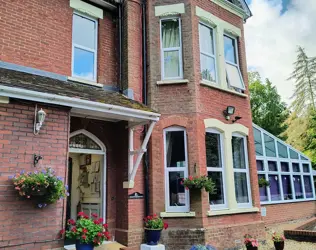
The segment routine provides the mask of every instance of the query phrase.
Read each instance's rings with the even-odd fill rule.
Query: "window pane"
[[[166,159],[167,167],[185,167],[185,160],[186,162],[185,155],[185,148],[184,135],[184,131],[167,131],[166,134],[166,140],[165,144],[166,148]]]
[[[277,142],[278,150],[278,154],[280,158],[288,158],[288,156],[287,147],[279,142]]]
[[[268,198],[267,187],[259,187],[260,195],[260,201],[268,201]],[[265,175],[261,174],[258,175],[258,180],[262,179],[261,178],[265,179]]]
[[[270,189],[271,200],[274,201],[281,200],[280,190],[279,183],[279,179],[277,175],[269,175]]]
[[[222,167],[221,154],[221,147],[220,134],[212,133],[206,133],[205,140],[206,147],[206,151],[207,167],[221,168]]]
[[[301,160],[305,160],[307,161],[309,160],[305,157],[301,155],[300,154]]]
[[[295,175],[293,177],[294,184],[295,194],[296,199],[303,199],[304,197],[302,189],[302,183],[301,176]]]
[[[262,141],[261,133],[258,129],[254,128],[253,127],[254,135],[255,145],[256,155],[263,156],[263,152]]]
[[[179,77],[180,76],[179,59],[179,51],[166,51],[168,52],[164,52],[164,77],[169,78],[175,77]]]
[[[264,135],[264,140],[265,146],[266,156],[271,157],[276,157],[276,155],[275,142],[273,138],[265,134]]]
[[[283,190],[284,200],[292,200],[293,198],[292,189],[291,180],[289,175],[284,175],[280,178],[282,178],[282,184]]]
[[[309,164],[303,164],[303,172],[308,173],[310,172]]]
[[[299,159],[299,157],[298,153],[294,151],[291,149],[290,150],[290,158],[293,159]]]
[[[76,48],[74,48],[74,59],[73,72],[75,76],[77,76],[91,80],[95,79],[94,72],[94,66],[95,68],[94,61],[94,53],[82,49]]]
[[[293,172],[300,172],[300,170],[299,163],[292,163]]]
[[[224,188],[222,172],[208,172],[208,176],[215,182],[216,188],[217,189],[216,194],[210,194],[209,197],[210,204],[213,205],[224,204],[225,202],[224,197],[224,193],[223,186]]]
[[[243,81],[240,74],[239,75],[239,70],[237,66],[226,63],[226,67],[227,77],[229,82],[228,84],[232,87],[233,87],[244,90],[245,88],[243,82]]]
[[[73,42],[78,45],[86,47],[90,49],[96,49],[95,47],[96,43],[95,38],[96,40],[96,22],[93,21],[84,17],[74,14],[73,17]]]
[[[260,171],[264,171],[264,165],[262,160],[256,160],[257,170]]]
[[[235,40],[229,37],[225,36],[224,37],[224,44],[225,60],[231,62],[235,64],[237,64],[236,56],[235,41]]]
[[[244,138],[240,137],[237,137],[233,136],[232,138],[232,142],[233,160],[233,167],[237,169],[246,169],[245,153],[244,144]]]
[[[304,183],[306,198],[313,198],[313,194],[311,181],[311,177],[309,176],[305,176],[303,177],[304,179]]]
[[[249,201],[247,183],[247,177],[246,173],[234,172],[235,191],[237,203],[248,203]]]
[[[278,171],[277,164],[276,162],[272,161],[268,161],[268,167],[269,171]]]
[[[186,202],[185,197],[185,189],[183,183],[184,173],[183,171],[179,171],[177,172],[169,172],[169,198],[170,206],[185,206]]]
[[[213,34],[213,30],[205,25],[199,24],[199,31],[200,47],[200,51],[213,55],[214,55],[214,49]]]
[[[281,162],[281,171],[284,172],[289,172],[290,171],[289,168],[289,163],[287,162]]]
[[[162,38],[162,44],[163,48],[167,48],[180,47],[180,36],[179,23],[179,19],[170,19],[168,20],[162,20],[161,22],[162,28],[161,26]]]
[[[201,67],[202,79],[209,81],[216,82],[215,64],[215,61],[213,57],[207,56],[203,54],[201,54],[201,58],[200,63],[201,61]]]

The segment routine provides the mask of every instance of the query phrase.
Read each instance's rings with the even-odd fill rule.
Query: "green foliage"
[[[254,123],[266,130],[272,134],[284,140],[286,138],[281,134],[287,129],[285,122],[289,115],[289,112],[285,103],[281,101],[281,97],[278,93],[276,88],[267,78],[264,84],[258,72],[248,72],[249,86],[251,107],[253,120]]]
[[[66,231],[62,230],[61,231],[62,236],[66,232],[66,238],[80,240],[81,243],[93,244],[95,246],[101,245],[105,240],[110,240],[110,235],[108,231],[108,227],[107,224],[102,224],[103,220],[102,218],[98,218],[98,215],[92,213],[92,218],[90,218],[82,212],[79,212],[78,215],[79,219],[76,221],[72,219],[68,220],[67,224],[70,229]]]
[[[315,69],[316,67],[316,57],[308,57],[304,49],[299,46],[297,52],[297,59],[294,65],[294,70],[288,80],[294,80],[296,84],[294,93],[292,97],[294,100],[292,104],[292,107],[297,114],[305,113],[311,106],[315,110],[316,73]]]
[[[274,232],[272,235],[272,241],[275,242],[281,242],[285,241],[285,239],[284,235],[280,233]]]
[[[270,182],[268,181],[264,178],[260,178],[258,181],[259,187],[263,187],[270,186]]]
[[[187,189],[205,189],[205,191],[211,194],[215,194],[216,192],[216,186],[212,179],[207,176],[195,177],[190,176],[189,178],[184,179],[183,184],[186,188]]]
[[[155,214],[154,215],[145,217],[144,220],[145,228],[148,229],[159,230],[166,229],[168,228],[168,224],[163,222],[163,220]]]
[[[45,170],[32,172],[25,173],[27,172],[22,171],[16,174],[13,178],[13,183],[16,190],[18,190],[20,196],[24,197],[31,200],[36,200],[40,208],[44,207],[48,204],[55,203],[59,199],[61,199],[68,195],[67,188],[64,184],[61,177],[55,176],[54,171],[50,167]]]

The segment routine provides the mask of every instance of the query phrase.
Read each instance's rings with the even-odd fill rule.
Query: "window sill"
[[[81,83],[92,86],[99,87],[103,87],[103,84],[94,82],[92,81],[87,80],[75,77],[68,77],[67,79],[70,81]]]
[[[165,85],[180,84],[185,84],[189,82],[189,80],[187,79],[181,79],[177,80],[167,80],[157,81],[157,85]]]
[[[200,83],[201,85],[213,88],[226,92],[246,98],[248,97],[248,95],[241,93],[239,93],[233,90],[231,90],[227,88],[222,88],[221,86],[217,85],[214,83],[203,80],[201,80]]]
[[[303,199],[291,200],[275,201],[261,201],[260,205],[261,204],[263,206],[281,204],[295,203],[308,202],[315,201],[315,198],[309,198],[307,199]]]
[[[209,211],[207,212],[207,216],[211,217],[212,216],[229,215],[235,214],[248,213],[253,213],[261,211],[258,209],[260,208],[254,207],[250,208],[243,208],[233,209],[219,210]]]
[[[165,218],[171,218],[188,217],[195,217],[195,212],[161,212],[160,215],[160,217]]]

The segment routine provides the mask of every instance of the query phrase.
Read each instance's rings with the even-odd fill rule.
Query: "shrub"
[[[145,217],[144,219],[145,227],[146,229],[159,230],[166,229],[168,228],[168,224],[163,222],[164,221],[155,214],[154,215]]]
[[[216,188],[215,184],[212,179],[207,176],[195,177],[189,176],[189,178],[184,179],[183,184],[186,188],[187,189],[202,189],[204,188],[206,192],[208,192],[211,194],[215,194],[216,192]]]

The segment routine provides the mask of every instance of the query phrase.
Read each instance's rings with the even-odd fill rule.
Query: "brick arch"
[[[180,127],[187,128],[189,123],[189,119],[186,117],[180,116],[176,115],[178,116],[171,116],[160,121],[159,123],[159,127],[160,129],[164,129],[169,127],[176,126]]]

